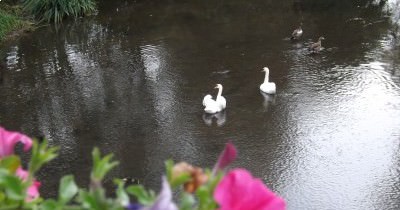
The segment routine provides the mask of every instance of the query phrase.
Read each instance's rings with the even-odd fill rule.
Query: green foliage
[[[0,159],[0,168],[7,168],[11,173],[15,173],[17,169],[21,164],[20,158],[18,156],[14,155],[9,155],[11,156],[5,157],[2,159]]]
[[[216,209],[217,205],[213,198],[213,196],[214,190],[221,179],[223,175],[222,173],[218,173],[215,177],[211,176],[211,177],[208,183],[204,185],[199,187],[199,188],[196,192],[196,194],[199,200],[199,204],[198,208],[199,210],[203,210]]]
[[[44,164],[50,161],[56,157],[57,155],[58,148],[56,147],[49,148],[48,145],[47,140],[45,140],[40,144],[36,141],[33,142],[31,159],[29,165],[29,172],[32,174],[36,173]]]
[[[78,187],[76,184],[72,175],[69,175],[65,176],[61,179],[59,189],[58,195],[58,199],[59,203],[64,205],[71,201],[71,200],[78,192]]]
[[[75,18],[84,15],[94,12],[96,9],[96,4],[94,0],[24,0],[24,8],[40,20],[43,21],[58,23],[62,21],[62,19],[68,16],[71,16]]]
[[[194,206],[196,201],[193,194],[188,194],[190,193],[183,192],[181,196],[181,202],[179,208],[181,210],[193,210]]]
[[[99,182],[104,179],[105,175],[113,168],[118,165],[118,161],[111,161],[111,160],[113,156],[112,154],[106,155],[105,157],[101,158],[99,149],[95,147],[92,153],[93,163],[93,169],[91,175],[91,179],[94,181]]]
[[[166,173],[167,179],[170,183],[172,180],[172,170],[174,165],[174,161],[170,159],[165,161]]]
[[[130,194],[136,197],[136,198],[140,204],[145,205],[149,205],[154,202],[154,201],[156,198],[154,191],[148,191],[141,185],[135,185],[127,187],[126,191]]]
[[[116,200],[119,204],[123,206],[127,206],[128,205],[130,200],[128,195],[124,187],[124,182],[120,179],[115,179],[114,182],[117,186],[116,195],[117,195]]]
[[[42,200],[40,199],[31,200],[27,203],[27,191],[30,186],[33,182],[34,178],[33,177],[34,173],[42,167],[46,163],[56,157],[56,148],[49,148],[46,140],[39,144],[34,140],[30,163],[30,167],[31,171],[26,179],[23,179],[17,176],[17,169],[21,167],[21,161],[19,157],[14,155],[7,156],[0,159],[0,209],[35,209],[36,204]]]
[[[23,24],[23,21],[22,21],[16,16],[8,13],[0,9],[0,41],[4,39],[7,34],[8,33],[13,30],[20,28]]]
[[[24,200],[25,198],[25,190],[26,188],[19,178],[14,175],[8,171],[3,169],[1,170],[0,171],[0,189],[4,190],[4,194],[10,203],[12,203],[9,201],[14,201],[19,202]]]
[[[166,172],[168,184],[163,184],[162,192],[158,197],[154,191],[145,189],[142,185],[132,185],[125,187],[125,182],[120,179],[114,179],[115,188],[114,197],[110,197],[103,186],[102,182],[109,172],[118,165],[118,162],[113,160],[112,154],[102,156],[98,148],[94,148],[92,153],[93,165],[90,176],[90,185],[86,188],[76,185],[73,175],[65,175],[60,181],[58,193],[58,197],[49,199],[35,198],[33,194],[28,196],[28,188],[32,187],[35,182],[35,173],[45,164],[53,159],[57,156],[57,147],[48,147],[48,143],[45,139],[41,144],[34,140],[31,152],[27,175],[21,175],[19,170],[22,168],[20,157],[16,155],[11,155],[0,158],[0,210],[12,209],[35,210],[125,210],[128,205],[137,203],[142,206],[147,207],[173,204],[169,196],[165,192],[171,191],[165,187],[173,186],[180,192],[178,204],[180,210],[212,210],[218,207],[213,198],[214,189],[221,179],[223,175],[221,172],[214,176],[210,170],[206,170],[204,175],[208,177],[208,181],[199,186],[194,193],[190,193],[183,191],[185,184],[194,180],[188,172],[184,172],[180,175],[173,174],[174,166],[174,162],[171,160],[166,161]]]

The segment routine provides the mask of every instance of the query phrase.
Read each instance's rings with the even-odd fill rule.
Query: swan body
[[[206,95],[203,99],[203,106],[205,107],[204,110],[206,113],[213,114],[221,111],[225,109],[226,107],[226,100],[222,95],[222,90],[223,88],[221,84],[217,84],[215,88],[218,88],[219,90],[217,95],[216,100],[213,100],[211,95]]]
[[[291,40],[295,40],[299,39],[302,35],[303,33],[303,29],[302,31],[301,24],[298,28],[293,31],[291,38]]]
[[[220,105],[221,109],[225,109],[226,107],[226,99],[222,96],[217,96],[216,101],[219,105]]]
[[[215,102],[212,98],[213,97],[209,94],[208,94],[204,97],[203,102],[203,106],[205,106],[206,108],[207,105]]]
[[[264,73],[265,71],[265,75],[264,84],[263,82],[260,86],[260,90],[265,93],[270,94],[275,94],[276,92],[276,87],[275,83],[271,82],[269,82],[269,68],[265,67],[263,69]]]

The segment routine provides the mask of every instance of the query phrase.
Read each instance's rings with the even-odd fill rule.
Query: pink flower
[[[39,192],[39,188],[41,185],[41,183],[40,182],[35,180],[36,181],[33,181],[32,185],[28,187],[27,192],[27,196],[26,200],[28,201],[31,201],[35,199],[40,196]]]
[[[213,169],[213,174],[215,174],[218,170],[222,170],[228,165],[235,160],[237,155],[237,151],[233,144],[229,142],[228,142],[225,147],[223,151],[220,155],[216,164]]]
[[[27,191],[27,195],[26,199],[27,201],[31,201],[38,197],[39,197],[39,188],[41,185],[41,183],[35,180],[34,180],[31,185],[31,186],[28,187]],[[21,180],[26,181],[28,180],[29,173],[21,167],[19,167],[16,172],[16,174]]]
[[[220,182],[217,186],[214,192],[214,198],[219,205],[221,210],[285,210],[285,201],[281,198],[276,195],[266,187],[260,179],[253,178],[251,174],[247,170],[243,169],[234,169],[227,174]]]
[[[16,174],[21,180],[25,181],[27,180],[29,175],[28,171],[25,170],[21,167],[19,167],[16,172]]]
[[[18,132],[8,131],[4,129],[4,128],[0,126],[0,158],[13,154],[14,148],[17,142],[19,142],[19,141],[24,144],[24,150],[27,151],[31,148],[32,144],[32,139],[27,136]]]

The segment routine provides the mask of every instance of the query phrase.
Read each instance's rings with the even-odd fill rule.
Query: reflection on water
[[[215,120],[216,125],[219,127],[223,126],[225,124],[226,120],[226,110],[224,110],[222,111],[214,114],[210,114],[204,113],[202,117],[204,122],[206,125],[211,126]]]
[[[261,91],[260,92],[261,94],[264,99],[263,101],[263,105],[266,111],[272,106],[275,104],[276,99],[276,95],[270,95],[265,93]]]
[[[373,61],[375,62],[371,62],[366,64],[360,64],[360,66],[368,67],[372,69],[379,70],[383,70],[385,69],[384,66],[389,65],[378,61]]]
[[[79,184],[84,186],[88,182],[91,148],[96,146],[105,152],[114,152],[121,164],[110,176],[108,182],[114,177],[133,177],[149,187],[158,188],[164,159],[185,160],[199,166],[212,166],[227,140],[232,140],[238,147],[240,154],[233,167],[246,167],[287,200],[289,209],[400,209],[400,159],[398,154],[400,142],[400,56],[394,21],[399,10],[366,0],[359,2],[341,0],[329,1],[300,0],[295,3],[291,1],[197,1],[184,4],[168,2],[134,2],[118,1],[101,1],[99,15],[68,23],[56,31],[49,27],[44,27],[27,36],[3,46],[0,55],[6,59],[0,74],[0,123],[10,129],[22,131],[34,136],[45,135],[52,144],[61,146],[60,156],[41,172],[39,177],[43,181],[42,195],[51,196],[57,193],[57,179],[66,173],[74,173]],[[229,110],[213,115],[205,115],[199,100],[211,86],[218,83],[224,84],[224,95],[229,103]],[[271,67],[270,78],[277,86],[278,94],[271,96],[260,93],[259,88],[264,76],[258,70],[264,66]],[[307,46],[321,35],[326,38],[322,44],[326,49],[316,55],[310,55]],[[304,36],[296,43],[286,39],[302,19]],[[399,1],[387,1],[397,6]]]

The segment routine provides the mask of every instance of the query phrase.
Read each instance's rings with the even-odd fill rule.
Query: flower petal
[[[32,139],[27,136],[18,132],[8,131],[4,129],[4,128],[0,126],[0,158],[3,157],[13,154],[14,149],[15,145],[18,141],[22,142],[24,145],[24,150],[27,151],[31,148],[32,144]]]
[[[140,210],[142,207],[140,204],[133,203],[129,204],[126,208],[126,210]]]
[[[235,147],[232,143],[228,142],[225,147],[223,151],[220,155],[216,164],[213,169],[213,174],[215,174],[218,170],[222,170],[228,165],[235,160],[237,155],[237,151]]]
[[[283,199],[276,195],[266,187],[260,179],[255,179],[247,170],[243,169],[234,169],[227,174],[220,182],[217,186],[214,192],[214,197],[215,201],[219,204],[221,210],[239,210],[243,209],[250,210],[285,210],[285,203]]]
[[[21,180],[26,181],[29,175],[28,171],[25,170],[21,167],[19,167],[16,172],[16,174]]]
[[[33,180],[32,185],[28,187],[27,192],[27,196],[26,200],[29,201],[33,200],[38,197],[39,197],[39,188],[41,185],[41,183],[35,180]],[[25,170],[21,167],[19,167],[16,172],[16,174],[21,180],[26,181],[27,181],[29,174],[29,172]]]
[[[37,198],[38,196],[39,198],[39,188],[41,185],[42,184],[38,181],[33,181],[32,185],[28,187],[27,192],[27,201],[31,201]]]
[[[172,196],[172,192],[169,184],[165,176],[163,176],[162,179],[162,187],[160,192],[156,200],[153,205],[149,207],[144,209],[145,210],[178,210],[177,206],[173,203]]]

